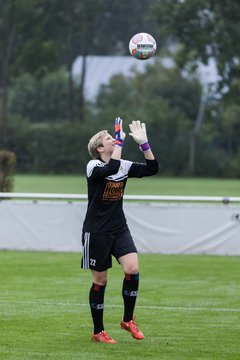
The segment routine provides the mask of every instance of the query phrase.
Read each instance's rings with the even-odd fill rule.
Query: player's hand
[[[115,145],[120,146],[121,146],[122,148],[125,137],[125,133],[123,132],[122,125],[122,119],[119,117],[118,116],[115,120]]]
[[[132,121],[132,122],[129,126],[131,132],[129,134],[134,140],[134,141],[140,145],[141,145],[148,142],[145,123],[141,123],[138,119],[137,121]]]

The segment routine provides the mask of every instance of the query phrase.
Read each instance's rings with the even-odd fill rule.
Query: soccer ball
[[[157,46],[155,39],[149,34],[147,33],[139,33],[134,35],[131,39],[129,43],[129,48],[130,54],[134,57],[139,60],[146,60],[154,56],[156,52]]]

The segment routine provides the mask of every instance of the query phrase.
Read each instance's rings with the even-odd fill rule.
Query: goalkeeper
[[[153,154],[148,141],[145,124],[134,120],[129,126],[131,131],[129,134],[138,145],[145,159],[144,164],[121,159],[125,136],[122,126],[122,119],[118,117],[115,121],[115,139],[105,130],[99,132],[90,139],[88,146],[88,151],[93,159],[89,161],[86,168],[88,188],[88,205],[83,227],[82,237],[83,253],[81,265],[82,269],[91,269],[93,282],[89,294],[89,302],[94,328],[92,334],[92,341],[116,344],[117,341],[111,338],[105,330],[103,325],[104,295],[107,282],[108,269],[112,267],[112,255],[116,258],[122,268],[124,275],[122,290],[122,294],[124,306],[123,318],[120,323],[120,327],[130,333],[136,340],[141,340],[145,337],[136,324],[133,316],[139,283],[139,267],[137,250],[129,230],[123,210],[123,199],[124,189],[128,178],[135,177],[139,178],[156,174],[158,170],[158,164]]]

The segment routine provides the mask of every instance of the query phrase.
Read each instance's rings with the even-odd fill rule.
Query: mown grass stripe
[[[223,308],[191,307],[185,307],[165,306],[143,305],[139,305],[136,307],[144,309],[150,309],[168,311],[201,311],[222,312],[240,312],[240,308]],[[15,304],[24,305],[38,305],[64,306],[89,307],[89,304],[75,303],[70,303],[42,301],[41,302],[35,301],[20,301],[4,300],[0,299],[0,303],[6,303],[9,305],[17,305]],[[107,308],[121,308],[124,306],[122,305],[113,304],[109,304],[104,306]]]

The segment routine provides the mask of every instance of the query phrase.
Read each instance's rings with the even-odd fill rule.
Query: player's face
[[[104,150],[104,152],[112,154],[112,153],[114,149],[115,143],[115,139],[109,134],[107,134],[107,135],[103,137],[102,142],[102,146]]]

